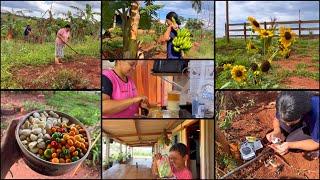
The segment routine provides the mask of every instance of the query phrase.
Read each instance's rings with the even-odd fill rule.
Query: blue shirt
[[[174,47],[172,42],[173,40],[177,35],[177,31],[175,31],[172,27],[170,34],[170,38],[168,42],[167,40],[167,59],[181,59],[181,53],[179,52],[174,51],[174,50],[173,46]]]
[[[313,140],[319,143],[319,110],[319,96],[313,96],[311,100],[312,106],[312,110],[309,114],[310,116],[308,124],[309,124],[310,134]]]
[[[319,133],[319,96],[313,96],[311,99],[312,108],[310,112],[306,114],[302,117],[302,122],[303,120],[306,124],[309,130],[310,134],[311,137],[314,141],[319,143],[319,138],[320,140]],[[279,116],[277,111],[276,114],[276,118],[279,119]]]

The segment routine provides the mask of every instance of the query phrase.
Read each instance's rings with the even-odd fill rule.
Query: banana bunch
[[[192,46],[191,37],[191,35],[188,29],[182,28],[184,29],[179,29],[177,32],[177,36],[175,37],[173,41],[174,49],[176,52],[180,52],[182,51],[186,52],[190,50]]]

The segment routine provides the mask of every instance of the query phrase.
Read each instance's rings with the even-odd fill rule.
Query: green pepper
[[[70,153],[69,149],[65,149],[64,148],[63,153],[65,156],[70,155]]]
[[[44,153],[44,156],[47,158],[51,158],[52,153],[51,149],[46,149]]]
[[[46,160],[45,156],[43,155],[41,155],[40,158],[44,160]]]
[[[72,157],[71,161],[74,162],[80,159],[79,158],[78,156],[73,156],[75,157]]]
[[[59,137],[58,133],[56,131],[52,136],[53,139],[55,139]]]
[[[59,132],[59,138],[63,138],[63,136],[64,134]]]
[[[59,143],[61,143],[61,138],[56,138],[56,142]]]

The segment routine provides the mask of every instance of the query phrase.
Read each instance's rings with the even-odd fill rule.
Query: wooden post
[[[227,39],[227,24],[225,22],[225,36]]]
[[[246,23],[244,23],[244,38],[246,42]]]
[[[213,172],[214,166],[214,145],[215,139],[213,139],[214,135],[214,122],[210,121],[201,120],[200,123],[200,158],[201,156],[200,160],[200,178],[203,179],[214,179],[214,170]]]
[[[230,42],[229,35],[229,20],[228,5],[228,1],[226,1],[226,25],[227,39],[228,44]]]
[[[267,24],[268,23],[264,22],[264,29],[267,29]]]
[[[300,19],[298,24],[299,26],[299,38],[301,38],[301,20]]]

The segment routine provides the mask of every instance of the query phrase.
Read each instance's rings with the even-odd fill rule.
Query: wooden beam
[[[109,137],[110,138],[118,140],[119,142],[123,142],[124,141],[120,138],[116,136],[111,133],[107,132],[106,130],[102,129],[104,133],[106,133]]]
[[[141,142],[140,130],[138,126],[138,121],[136,120],[134,121],[136,132],[136,133],[140,142]]]
[[[162,132],[154,132],[150,133],[140,133],[140,136],[157,135],[161,135]],[[135,134],[130,134],[116,135],[114,136],[120,138],[120,137],[124,138],[122,137],[129,137],[138,136],[138,134],[134,133]],[[167,132],[167,133],[171,134],[171,132]]]

